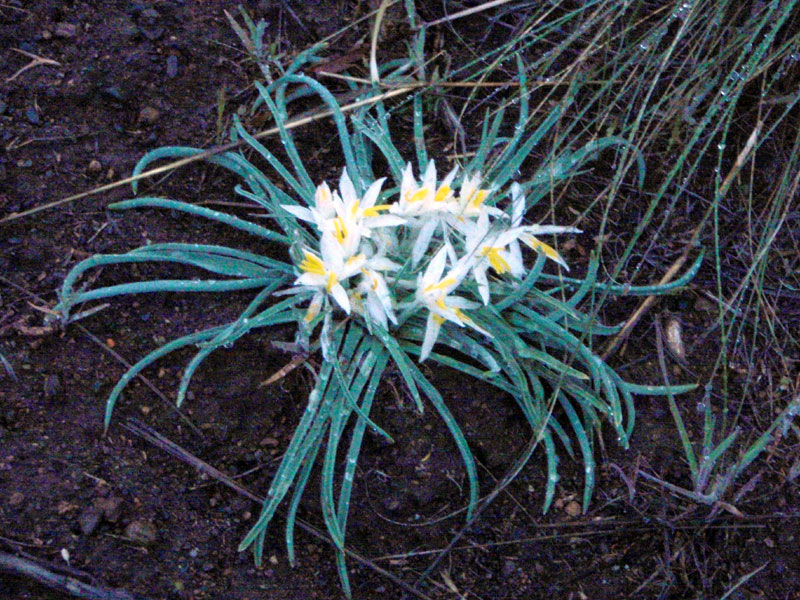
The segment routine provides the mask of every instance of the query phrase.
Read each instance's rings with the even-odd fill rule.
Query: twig
[[[201,430],[193,423],[151,382],[140,373],[136,376],[166,404],[179,415],[194,433],[202,439],[206,439]],[[130,370],[131,364],[115,351],[109,347],[80,324],[75,324],[88,338],[110,354],[124,366]],[[25,323],[18,322],[10,326],[27,335],[42,335],[53,332],[50,326],[23,329]],[[1,281],[34,299],[42,305],[47,305],[46,301],[40,296],[17,284],[0,274]],[[34,305],[29,302],[30,307],[43,312],[49,312],[48,310]]]
[[[230,151],[246,144],[246,140],[240,140],[209,149],[193,156],[187,157],[124,179],[119,180],[63,199],[45,204],[22,212],[14,212],[0,219],[0,224],[12,221],[80,199],[103,192],[172,170],[210,157],[221,153]],[[407,85],[391,90],[379,95],[357,101],[341,107],[341,112],[348,112],[365,105],[371,104],[397,96],[405,94],[417,89],[430,86],[429,82],[420,82]],[[323,110],[304,117],[300,117],[286,123],[284,129],[289,130],[309,124],[330,116],[334,114],[334,110]],[[255,134],[253,138],[258,140],[280,133],[280,128],[274,127]]]
[[[427,23],[423,23],[420,28],[424,27],[428,27],[451,21],[477,13],[509,2],[511,0],[492,0],[476,6],[458,12]]]
[[[27,70],[40,65],[44,65],[61,66],[61,64],[57,61],[39,56],[17,48],[13,48],[11,49],[26,56],[33,60],[24,66],[17,71],[10,77],[5,80],[7,84],[12,81]]]
[[[172,402],[148,379],[140,374],[136,376],[173,411],[177,414],[196,435],[201,439],[205,439],[204,433]],[[85,335],[127,368],[130,369],[132,366],[128,361],[80,324],[75,324]]]
[[[122,426],[132,433],[141,437],[155,446],[220,482],[242,495],[262,505],[265,499],[258,496],[214,467],[190,453],[174,442],[170,440],[151,428],[141,423],[136,418],[129,418],[128,423]],[[365,566],[390,580],[405,591],[422,600],[431,600],[430,598],[395,575],[379,566],[372,561],[345,547],[343,551],[350,557]],[[316,538],[334,546],[334,542],[327,536],[312,526],[297,519],[297,523],[299,527]]]
[[[434,570],[438,565],[453,549],[461,539],[477,521],[482,513],[494,500],[516,477],[526,464],[541,441],[541,432],[536,432],[530,439],[516,461],[500,481],[486,497],[478,503],[471,517],[451,539],[447,546],[439,552],[436,557],[417,580],[417,584],[422,583]]]
[[[657,297],[653,295],[646,298],[628,320],[619,332],[606,347],[602,354],[603,361],[607,359],[614,351],[628,336],[633,328],[654,303]],[[671,281],[687,260],[692,248],[696,245],[705,222],[714,209],[716,203],[712,202],[697,227],[693,230],[692,235],[681,254],[660,280],[658,285],[665,285]],[[736,161],[720,187],[717,198],[721,199],[726,193],[736,175],[741,169],[755,145],[760,133],[763,124],[760,120],[756,125],[744,147],[737,157]]]
[[[0,572],[8,574],[30,578],[47,587],[81,598],[89,600],[148,600],[147,597],[118,588],[110,588],[100,585],[92,585],[70,575],[60,574],[42,564],[17,556],[0,551]]]

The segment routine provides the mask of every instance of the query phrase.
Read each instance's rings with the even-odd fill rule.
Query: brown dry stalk
[[[628,336],[633,328],[641,318],[655,303],[657,296],[651,295],[646,298],[629,318],[621,330],[606,347],[602,353],[602,359],[606,360]],[[717,204],[712,202],[698,226],[693,230],[691,238],[686,244],[683,251],[679,257],[661,278],[658,285],[664,285],[670,282],[685,264],[701,233],[703,225]],[[744,165],[756,143],[763,125],[760,120],[756,125],[744,147],[737,157],[736,161],[720,187],[718,198],[722,198],[726,193],[734,178]]]

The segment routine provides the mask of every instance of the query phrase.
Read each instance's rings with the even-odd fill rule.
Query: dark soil
[[[261,496],[303,409],[309,384],[302,368],[270,388],[258,385],[291,359],[270,343],[291,340],[290,330],[263,331],[210,358],[196,375],[184,410],[198,434],[139,380],[131,384],[118,405],[108,435],[103,435],[104,399],[125,369],[122,360],[133,362],[165,341],[236,315],[250,296],[162,295],[126,299],[66,330],[37,330],[66,272],[78,261],[96,252],[122,252],[148,241],[213,240],[241,246],[253,241],[165,210],[108,215],[103,206],[131,195],[129,188],[119,188],[0,225],[0,350],[17,372],[16,382],[0,366],[0,550],[41,561],[50,569],[67,566],[95,577],[94,583],[154,598],[330,598],[340,594],[332,552],[325,542],[298,531],[298,565],[287,564],[280,518],[270,530],[262,568],[235,549],[254,521],[260,506],[125,429],[134,417]],[[760,478],[736,505],[742,517],[696,504],[634,476],[638,467],[680,486],[689,486],[688,472],[665,400],[640,398],[632,448],[622,452],[610,439],[598,449],[598,480],[590,514],[574,514],[583,486],[581,463],[563,459],[555,506],[543,516],[544,461],[540,453],[482,515],[425,583],[415,580],[464,523],[465,477],[456,449],[440,421],[417,415],[400,385],[387,381],[373,418],[396,438],[392,447],[371,436],[363,451],[349,521],[348,546],[432,598],[716,598],[745,576],[758,570],[731,598],[800,598],[796,484],[786,479],[789,458],[775,447],[746,474]],[[81,2],[4,0],[0,7],[0,217],[32,208],[125,177],[145,151],[165,145],[208,147],[222,140],[231,114],[251,99],[248,88],[255,74],[222,10],[237,14],[238,0],[201,2]],[[509,470],[529,434],[512,400],[446,372],[432,373],[480,461],[484,494]],[[328,1],[284,9],[282,1],[249,3],[252,14],[267,19],[277,52],[290,55],[367,12],[369,3]],[[211,166],[194,166],[159,180],[155,194],[184,199],[233,200],[231,177]],[[652,318],[646,318],[635,331],[637,343],[612,359],[625,378],[644,383],[658,383]],[[351,558],[355,598],[399,598],[405,593],[396,583]],[[0,573],[0,598],[66,598],[25,577]],[[189,353],[176,353],[145,375],[171,399]],[[681,311],[685,335],[696,340],[714,324],[689,293],[672,307]],[[305,134],[313,173],[321,179],[341,168],[324,138]],[[675,380],[694,381],[716,356],[715,348],[697,344],[686,358],[694,377],[675,362]],[[339,39],[329,54],[362,67],[364,51],[352,49],[367,28]],[[299,517],[321,530],[318,496],[307,492]],[[147,271],[112,269],[98,275],[103,283],[127,280]],[[622,321],[638,303],[628,300],[609,307],[611,317]],[[19,72],[33,54],[56,62]],[[575,251],[569,260],[579,272],[588,258]],[[220,90],[226,99],[221,129],[217,112]],[[681,397],[682,407],[694,407],[700,394]],[[750,423],[754,430],[771,416],[757,414]]]

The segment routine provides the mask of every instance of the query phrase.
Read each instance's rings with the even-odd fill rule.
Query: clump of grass
[[[657,387],[627,383],[592,350],[592,339],[617,333],[578,307],[585,298],[595,295],[646,295],[663,293],[687,284],[700,267],[700,256],[684,276],[668,285],[638,287],[598,281],[599,260],[593,255],[583,278],[545,272],[546,259],[566,269],[567,265],[556,249],[536,236],[575,232],[575,227],[523,223],[530,208],[604,149],[618,148],[637,165],[640,184],[645,176],[643,157],[624,138],[606,135],[578,145],[553,130],[580,95],[581,83],[571,82],[560,99],[533,126],[528,96],[528,68],[516,52],[519,107],[512,134],[503,137],[504,109],[483,118],[482,136],[472,157],[439,181],[425,141],[423,119],[425,92],[409,72],[423,73],[424,28],[413,42],[408,60],[373,67],[373,81],[358,89],[363,98],[347,115],[330,90],[300,70],[316,60],[317,47],[299,55],[281,76],[266,85],[257,82],[258,106],[266,106],[277,127],[286,158],[280,159],[233,118],[232,140],[241,140],[280,177],[280,187],[241,152],[225,152],[208,159],[242,178],[235,192],[267,211],[272,227],[190,203],[155,197],[142,197],[110,205],[110,209],[165,208],[199,216],[284,246],[284,256],[261,256],[245,250],[199,243],[150,244],[121,255],[98,255],[76,265],[63,282],[56,311],[66,323],[85,317],[93,311],[75,312],[76,307],[113,296],[153,292],[226,292],[252,289],[258,292],[236,320],[173,340],[144,357],[121,378],[107,400],[106,428],[122,389],[143,369],[174,350],[194,345],[200,349],[185,370],[177,393],[180,406],[196,369],[216,349],[229,346],[252,331],[286,323],[298,323],[297,343],[308,352],[322,351],[323,362],[303,416],[273,480],[262,513],[239,549],[251,547],[260,563],[267,526],[291,489],[286,529],[287,549],[293,558],[296,511],[318,455],[322,463],[321,506],[327,529],[336,547],[340,578],[350,594],[343,550],[353,479],[366,427],[391,439],[369,415],[382,375],[391,364],[400,373],[421,413],[426,399],[448,427],[461,454],[469,481],[468,516],[478,503],[478,478],[469,444],[440,394],[416,364],[425,359],[486,381],[514,397],[547,457],[548,473],[543,509],[550,507],[558,478],[556,441],[572,456],[574,436],[585,467],[584,509],[589,506],[594,480],[593,440],[603,420],[609,422],[621,444],[626,447],[634,425],[634,394],[680,393],[694,386]],[[312,179],[290,130],[289,104],[310,95],[318,96],[333,118],[345,165],[338,192]],[[140,262],[166,262],[193,266],[217,278],[143,281],[86,290],[75,287],[82,274],[98,266]],[[390,136],[389,115],[376,81],[410,92],[416,170]],[[532,176],[522,183],[511,183],[518,169],[546,139],[553,145]],[[133,171],[139,173],[155,160],[199,155],[199,149],[168,147],[149,152]],[[385,189],[375,164],[384,164],[392,185]],[[520,241],[534,249],[535,262],[526,264]],[[555,405],[566,416],[564,425],[551,415]],[[346,425],[355,422],[345,451]]]
[[[95,257],[76,266],[64,282],[59,310],[66,321],[82,318],[72,307],[109,296],[142,292],[259,290],[236,321],[177,339],[143,358],[119,381],[107,403],[106,426],[121,389],[142,369],[175,349],[198,344],[202,348],[186,369],[177,395],[181,403],[195,369],[211,353],[256,329],[298,322],[298,342],[310,352],[322,351],[324,360],[305,413],[275,477],[261,516],[241,547],[252,545],[260,561],[267,526],[279,504],[291,492],[285,539],[292,556],[295,513],[317,457],[322,456],[322,514],[336,546],[340,577],[349,591],[343,551],[352,481],[366,427],[388,437],[368,416],[384,371],[394,363],[420,408],[427,399],[448,426],[463,457],[470,484],[468,512],[473,512],[479,495],[473,459],[466,440],[442,398],[415,364],[420,356],[485,380],[514,397],[546,454],[548,473],[543,508],[551,504],[557,479],[557,442],[572,456],[574,439],[585,467],[584,509],[591,498],[594,476],[593,443],[602,420],[608,421],[624,447],[634,424],[633,394],[667,394],[683,443],[694,486],[689,497],[702,502],[720,502],[727,487],[789,421],[794,404],[771,423],[739,459],[720,460],[734,448],[742,404],[732,411],[728,357],[743,352],[751,361],[758,344],[776,344],[788,328],[768,303],[774,265],[776,241],[785,233],[791,197],[797,192],[797,151],[788,156],[771,201],[758,206],[753,158],[779,130],[799,98],[779,93],[784,72],[797,50],[797,39],[784,35],[794,19],[791,6],[772,3],[746,14],[739,3],[680,2],[650,12],[647,4],[597,1],[572,9],[554,5],[536,6],[509,25],[502,6],[490,20],[492,27],[512,27],[508,41],[487,51],[464,39],[477,58],[462,64],[430,64],[424,36],[431,27],[451,27],[457,35],[456,21],[427,26],[411,8],[408,20],[416,32],[405,58],[375,66],[370,80],[349,82],[363,103],[345,111],[327,87],[300,72],[318,59],[320,46],[301,54],[277,78],[258,85],[257,106],[270,112],[286,152],[280,159],[236,120],[231,135],[261,157],[279,177],[280,186],[241,153],[228,152],[209,159],[242,179],[235,191],[264,209],[274,222],[271,227],[195,205],[159,198],[140,198],[111,206],[119,210],[140,207],[171,208],[206,218],[286,246],[286,256],[264,257],[243,250],[199,244],[157,244],[119,255]],[[462,149],[461,170],[447,184],[461,191],[478,171],[487,192],[486,206],[496,210],[479,243],[444,218],[437,221],[426,244],[419,242],[425,219],[388,235],[385,247],[371,237],[345,258],[383,256],[394,266],[375,270],[389,290],[359,312],[356,280],[336,288],[299,282],[308,251],[326,263],[320,237],[326,226],[296,219],[302,208],[319,207],[320,183],[309,174],[291,133],[289,104],[315,95],[334,118],[345,169],[354,197],[362,201],[379,177],[390,177],[373,201],[392,206],[413,180],[418,192],[427,182],[404,176],[410,148],[416,163],[413,173],[425,173],[431,152],[422,118],[439,109],[453,126],[454,146]],[[609,296],[650,296],[683,288],[700,269],[700,242],[712,247],[719,353],[705,385],[703,437],[699,459],[672,395],[690,388],[627,384],[594,350],[598,337],[616,336],[622,329],[599,324],[598,316]],[[483,281],[460,273],[459,293],[469,314],[442,326],[431,346],[431,312],[412,291],[437,260],[455,270],[462,259],[474,269],[485,243],[518,226],[537,202],[557,214],[561,200],[579,179],[595,185],[574,223],[593,232],[598,243],[581,277],[545,272],[546,256],[561,258],[556,248],[543,248],[521,277],[493,277],[488,304]],[[80,274],[95,266],[140,261],[176,262],[197,267],[221,279],[139,282],[88,291],[74,289]],[[745,274],[732,287],[721,225],[729,194],[744,189],[750,237],[742,250]],[[198,148],[163,148],[147,154],[136,168],[138,174],[155,160],[197,155]],[[389,134],[391,117],[409,109],[412,134],[400,143]],[[678,270],[697,254],[684,276],[658,286],[641,282],[652,273]],[[678,213],[692,216],[682,245],[667,237]],[[586,163],[598,155],[616,167],[592,182]],[[756,117],[743,137],[735,133],[743,112]],[[469,139],[463,124],[471,121],[481,130],[480,140]],[[466,97],[454,98],[448,83],[469,85]],[[493,85],[512,82],[516,89],[501,99]],[[394,92],[408,97],[397,107],[384,100]],[[355,421],[346,452],[343,448],[347,422]],[[618,224],[615,220],[629,212],[637,217]],[[645,173],[645,162],[664,165]],[[251,36],[264,30],[248,22]],[[736,187],[748,168],[749,182]],[[517,118],[505,119],[513,104]],[[556,406],[564,422],[551,416]]]

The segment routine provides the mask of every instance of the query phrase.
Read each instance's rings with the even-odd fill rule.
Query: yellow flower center
[[[326,292],[330,293],[332,289],[338,282],[338,278],[335,273],[331,271],[328,275],[328,279],[326,287]]]
[[[384,205],[377,205],[363,210],[363,217],[375,217],[379,216],[381,211],[385,211],[389,209],[391,205],[386,204]]]
[[[304,258],[299,267],[302,271],[318,275],[325,275],[325,267],[323,262],[319,257],[312,253],[304,250]]]
[[[414,193],[408,199],[408,203],[414,203],[422,201],[426,199],[430,192],[430,191],[427,187],[423,187],[418,190]]]
[[[481,249],[481,254],[487,257],[492,267],[498,274],[502,274],[510,270],[510,264],[504,259],[500,253],[501,248],[486,246]]]
[[[430,284],[424,288],[423,293],[427,294],[431,292],[445,289],[456,283],[456,279],[451,276],[445,278],[439,282],[434,284]]]
[[[434,202],[442,202],[448,199],[452,195],[452,191],[449,185],[442,185],[437,191],[434,198]]]
[[[347,229],[343,219],[340,217],[333,218],[334,234],[339,243],[343,244],[347,236]]]
[[[469,200],[469,207],[473,209],[479,209],[483,203],[488,194],[488,190],[481,190],[474,192],[470,195]]]

